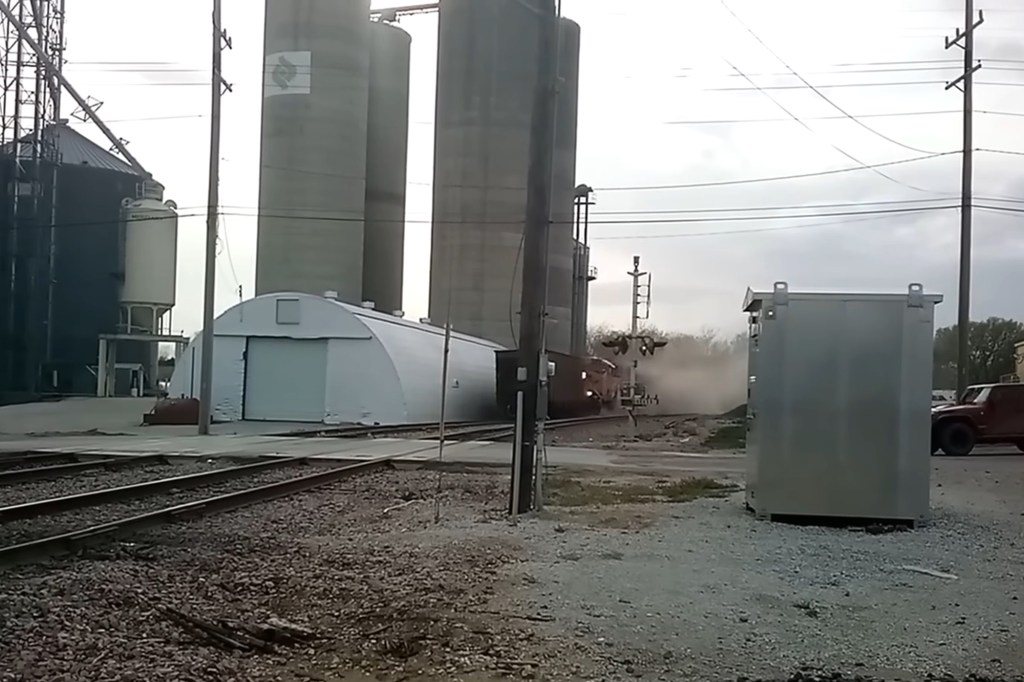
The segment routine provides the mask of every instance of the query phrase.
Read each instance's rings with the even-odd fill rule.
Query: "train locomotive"
[[[554,363],[554,374],[548,377],[548,418],[553,419],[569,418],[596,415],[604,411],[614,409],[617,404],[622,379],[618,367],[610,361],[595,357],[582,357],[553,352],[548,352],[549,362]],[[518,390],[517,370],[520,365],[518,350],[496,351],[496,397],[499,410],[505,415],[514,418],[516,410],[516,394]]]

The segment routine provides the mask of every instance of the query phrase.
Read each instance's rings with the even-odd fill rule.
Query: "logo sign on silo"
[[[298,52],[280,52],[267,55],[265,61],[264,98],[285,95],[308,95],[311,91],[311,54],[308,50]]]

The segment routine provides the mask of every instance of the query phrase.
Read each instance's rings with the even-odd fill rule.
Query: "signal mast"
[[[666,340],[656,340],[652,335],[640,333],[640,321],[650,319],[651,295],[651,273],[640,271],[640,256],[633,256],[633,270],[626,273],[632,278],[631,297],[631,314],[630,333],[604,341],[602,345],[612,349],[615,355],[624,355],[629,363],[629,382],[620,388],[620,404],[626,410],[634,435],[637,428],[636,409],[659,403],[659,396],[648,394],[644,385],[638,382],[637,374],[640,357],[654,356],[657,349],[668,345]],[[641,306],[644,312],[641,316]]]

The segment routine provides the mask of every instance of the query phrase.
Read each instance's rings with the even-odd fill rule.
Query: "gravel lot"
[[[434,472],[387,472],[351,479],[331,488],[155,531],[89,552],[86,559],[0,572],[0,681],[183,681],[487,681],[496,679],[659,680],[813,679],[807,670],[850,672],[848,679],[918,680],[928,673],[1022,675],[1024,669],[1024,456],[934,460],[934,523],[919,531],[881,534],[757,522],[742,510],[740,495],[686,502],[554,508],[512,527],[504,517],[507,479],[503,474],[444,474],[440,524],[433,524]],[[171,607],[210,623],[258,625],[276,617],[312,630],[317,639],[265,652],[226,651],[172,623],[159,607]],[[570,475],[585,482],[616,479],[618,485],[650,486],[657,478],[637,474],[576,471]],[[904,565],[956,575],[955,579],[907,570]]]
[[[1024,457],[996,457],[972,460],[935,460],[934,522],[923,530],[875,535],[857,531],[790,526],[756,521],[742,509],[742,495],[683,504],[635,505],[596,510],[549,510],[547,519],[526,521],[513,533],[535,549],[526,571],[536,579],[517,608],[551,614],[556,627],[608,648],[621,677],[649,680],[712,679],[783,676],[803,666],[897,679],[919,679],[928,674],[986,674],[1014,676],[1024,672]],[[954,580],[908,570],[907,565],[956,575]]]

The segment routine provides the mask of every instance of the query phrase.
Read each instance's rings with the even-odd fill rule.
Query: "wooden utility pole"
[[[958,27],[954,38],[945,38],[945,49],[956,45],[964,50],[963,73],[956,79],[946,84],[946,90],[956,87],[963,92],[963,125],[962,192],[959,277],[958,312],[957,396],[962,395],[969,383],[970,293],[971,284],[973,147],[973,75],[982,66],[974,60],[974,32],[984,21],[983,13],[979,11],[977,20],[974,19],[974,0],[965,0],[965,28],[962,32]]]
[[[514,515],[532,510],[540,393],[544,315],[546,302],[548,260],[547,249],[551,207],[557,66],[558,25],[554,0],[538,3],[539,41],[537,72],[531,128],[526,217],[524,236],[519,363],[525,370],[525,380],[522,384],[523,397],[521,442],[513,453],[514,479],[510,498],[510,513]]]
[[[216,265],[217,225],[219,210],[219,175],[221,112],[221,99],[225,90],[230,90],[231,86],[224,80],[222,73],[222,53],[225,48],[231,49],[231,42],[222,26],[222,0],[213,0],[213,28],[211,90],[211,127],[205,265],[203,324],[201,346],[200,395],[198,430],[200,435],[209,435],[212,412],[212,389],[214,326],[215,273]]]

